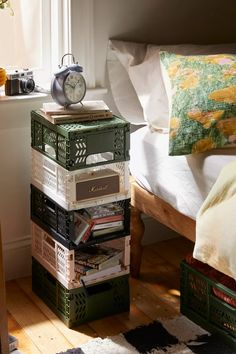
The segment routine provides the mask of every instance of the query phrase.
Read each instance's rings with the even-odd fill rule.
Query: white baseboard
[[[20,238],[22,239],[14,240],[10,241],[3,244],[4,264],[6,281],[22,277],[29,276],[31,273],[31,236],[30,235]]]

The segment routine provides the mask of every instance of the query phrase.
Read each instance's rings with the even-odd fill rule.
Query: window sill
[[[7,96],[2,92],[0,92],[0,103],[3,102],[12,102],[29,100],[36,99],[40,99],[46,97],[50,97],[50,95],[43,93],[33,93],[26,95],[21,95]]]
[[[3,102],[8,103],[24,101],[32,100],[36,100],[44,98],[48,100],[52,99],[50,94],[44,93],[38,93],[34,92],[27,95],[22,95],[6,96],[4,92],[0,90],[0,104]],[[107,88],[90,88],[92,89],[87,89],[86,93],[85,100],[89,100],[96,99],[96,96],[98,96],[104,95],[108,92]]]

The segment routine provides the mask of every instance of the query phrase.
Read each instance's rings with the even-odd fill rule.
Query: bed
[[[163,69],[156,65],[160,58],[160,53],[169,52],[185,57],[192,55],[212,55],[226,53],[236,53],[236,47],[235,43],[220,45],[188,45],[162,46],[118,40],[111,40],[109,44],[108,65],[109,79],[112,93],[119,113],[136,126],[131,135],[130,165],[131,179],[131,274],[135,277],[139,277],[142,255],[142,241],[144,233],[144,224],[141,217],[142,213],[152,217],[181,235],[194,242],[195,238],[196,216],[202,204],[210,191],[223,167],[235,158],[236,152],[233,141],[228,150],[224,145],[211,148],[193,153],[169,155],[170,143],[170,136],[175,130],[171,131],[169,122],[170,100],[167,87],[159,79],[161,75],[163,81]],[[199,120],[198,114],[194,111],[193,118],[198,120],[204,128],[209,128],[206,123]],[[214,124],[218,124],[218,118],[214,117]],[[195,82],[195,76],[190,84]],[[166,95],[162,95],[164,89]],[[232,139],[232,132],[229,138]]]

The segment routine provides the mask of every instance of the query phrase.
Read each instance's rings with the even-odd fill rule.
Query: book
[[[94,237],[103,236],[103,235],[115,232],[122,231],[124,229],[123,224],[122,226],[118,226],[106,228],[100,230],[96,230],[92,231],[92,236]]]
[[[83,103],[80,103],[72,105],[67,108],[64,107],[54,102],[49,102],[43,103],[43,105],[42,109],[45,113],[50,115],[54,114],[59,115],[65,115],[70,114],[68,115],[77,114],[90,112],[97,113],[106,112],[110,112],[109,108],[103,100],[94,100],[90,101],[83,101]]]
[[[109,223],[117,221],[123,221],[124,219],[124,215],[122,214],[118,215],[108,216],[105,217],[99,218],[94,218],[92,219],[94,224],[94,225],[106,223]]]
[[[41,110],[44,114],[45,119],[49,121],[54,124],[59,124],[70,123],[80,121],[84,121],[104,119],[113,118],[113,113],[109,108],[104,101],[100,100],[96,101],[85,101],[81,103],[70,106],[67,108],[61,106],[54,102],[43,103]]]
[[[123,251],[115,248],[102,245],[93,245],[83,249],[75,251],[75,263],[82,265],[84,265],[101,270],[118,264],[120,263],[120,260],[123,254]]]
[[[98,271],[96,268],[92,268],[88,266],[79,264],[75,262],[75,272],[78,273],[79,277],[82,275],[86,275],[91,274]]]
[[[123,226],[123,222],[124,218],[123,214],[121,215],[114,215],[101,218],[99,218],[91,219],[91,217],[89,213],[88,214],[86,209],[83,209],[79,212],[74,212],[74,227],[75,225],[74,237],[73,242],[77,245],[81,242],[85,243],[89,238],[91,234],[92,231],[100,229],[104,229],[113,227],[118,226]]]
[[[95,224],[92,228],[92,231],[97,230],[105,229],[110,228],[116,227],[119,226],[123,226],[123,221],[115,221],[113,222],[108,222],[99,224]]]
[[[95,218],[96,219],[118,215],[123,215],[123,208],[118,204],[112,203],[108,203],[108,204],[91,207],[86,208],[85,210],[86,212],[93,221],[96,222]]]
[[[43,114],[43,117],[50,122],[57,125],[59,124],[74,123],[78,122],[79,121],[89,121],[106,119],[114,117],[112,112],[106,112],[104,113],[89,113],[81,114],[75,115],[77,114],[69,115],[55,115]]]
[[[81,278],[79,279],[84,281],[82,282],[89,282],[87,281],[97,280],[100,278],[114,274],[115,274],[121,271],[121,266],[122,265],[118,264],[111,267],[107,268],[106,268],[102,270],[91,273],[87,275],[79,277]]]
[[[74,235],[75,235],[73,242],[77,245],[81,242],[85,243],[88,239],[90,235],[94,224],[92,220],[93,219],[88,219],[84,217],[79,213],[78,212],[74,212],[74,219],[75,231]]]
[[[11,352],[15,351],[15,348],[16,350],[19,344],[18,340],[14,335],[10,334],[8,334],[9,350]]]

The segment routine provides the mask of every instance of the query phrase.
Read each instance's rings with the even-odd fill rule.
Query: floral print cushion
[[[169,155],[184,155],[202,152],[213,149],[234,146],[236,145],[236,55],[227,54],[184,56],[162,51],[160,54],[162,65],[165,71],[164,80],[167,89],[168,86],[165,76],[167,76],[170,82],[171,90],[170,94],[171,100],[169,130]]]

